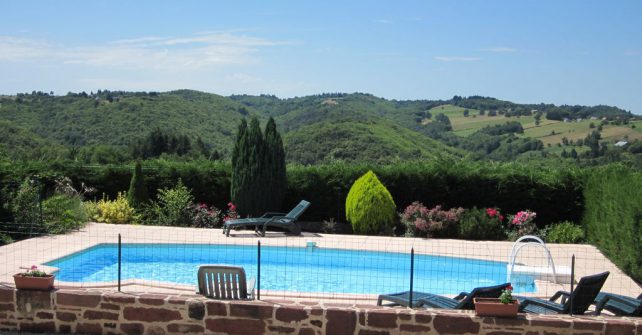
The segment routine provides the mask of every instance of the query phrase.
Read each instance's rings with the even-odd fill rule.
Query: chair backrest
[[[582,277],[571,294],[573,301],[573,314],[577,314],[582,315],[594,301],[605,282],[610,272],[605,272],[589,276]],[[564,313],[567,314],[571,311],[570,305],[571,299],[569,298],[564,304]]]
[[[222,265],[201,265],[198,271],[198,282],[199,294],[212,298],[218,299],[235,300],[248,299],[247,292],[246,274],[242,267]]]
[[[454,309],[465,309],[474,310],[474,298],[499,298],[503,290],[504,290],[510,286],[510,282],[498,285],[485,287],[478,287],[472,290]]]
[[[298,205],[293,208],[290,212],[286,214],[286,217],[288,217],[296,219],[309,207],[310,204],[311,203],[305,200],[302,200]]]

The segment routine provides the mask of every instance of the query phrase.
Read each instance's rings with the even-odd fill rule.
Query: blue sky
[[[391,99],[446,99],[456,95],[484,95],[523,103],[600,104],[616,105],[640,115],[642,110],[642,1],[325,1],[0,1],[3,11],[0,28],[0,94],[41,90],[64,94],[69,91],[94,91],[98,89],[161,91],[188,88],[221,94],[275,94],[281,98],[328,92],[364,92]]]

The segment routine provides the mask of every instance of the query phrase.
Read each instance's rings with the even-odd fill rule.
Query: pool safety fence
[[[1,223],[0,235],[13,237],[15,241],[0,246],[0,285],[14,286],[13,275],[27,271],[33,266],[56,275],[55,288],[80,289],[142,293],[197,294],[197,272],[200,265],[222,264],[243,267],[248,282],[254,282],[254,298],[262,300],[316,301],[376,305],[379,295],[401,294],[411,305],[421,299],[430,299],[432,294],[451,298],[479,287],[492,286],[510,282],[513,288],[513,295],[549,298],[559,290],[572,291],[581,277],[608,271],[609,276],[602,290],[636,298],[642,291],[641,287],[603,255],[596,247],[586,244],[550,244],[537,237],[528,237],[517,242],[503,241],[472,241],[447,239],[378,236],[340,235],[304,232],[300,235],[291,235],[285,232],[270,231],[263,237],[250,230],[233,230],[228,238],[218,229],[90,223],[80,229],[63,234],[43,234],[38,228],[12,223]]]

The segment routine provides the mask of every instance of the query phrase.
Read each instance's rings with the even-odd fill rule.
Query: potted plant
[[[499,298],[474,298],[475,310],[477,316],[513,317],[517,316],[519,305],[519,301],[511,296],[513,288],[509,285],[502,293]]]
[[[29,270],[23,273],[19,273],[14,275],[14,281],[17,289],[44,290],[51,290],[53,287],[55,276],[38,269],[34,264]]]

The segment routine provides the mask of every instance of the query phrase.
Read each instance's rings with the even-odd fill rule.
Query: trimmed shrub
[[[506,236],[502,222],[502,217],[498,210],[493,208],[479,209],[476,206],[471,209],[468,209],[463,213],[458,226],[459,237],[463,239],[476,240],[504,240]]]
[[[551,225],[542,231],[540,235],[541,235],[545,238],[547,243],[557,243],[574,244],[583,242],[585,237],[584,231],[582,227],[568,221],[563,222]]]
[[[131,179],[129,190],[127,194],[127,199],[130,205],[136,209],[140,209],[144,204],[148,202],[149,198],[147,188],[145,184],[144,176],[142,170],[142,166],[139,160],[135,166],[134,172]]]
[[[586,230],[586,235],[588,242],[595,245],[623,271],[638,281],[642,280],[642,197],[639,192],[642,188],[642,174],[628,167],[619,164],[615,164],[595,169],[588,179],[584,193],[586,210],[582,223]]]
[[[352,225],[354,232],[360,234],[373,234],[392,229],[395,220],[396,206],[390,193],[377,177],[372,170],[368,172],[355,181],[348,194],[346,201],[346,218]]]
[[[87,216],[79,196],[74,196],[63,194],[58,195],[54,195],[43,202],[43,216],[47,232],[53,234],[59,234],[82,228],[87,221]]]

